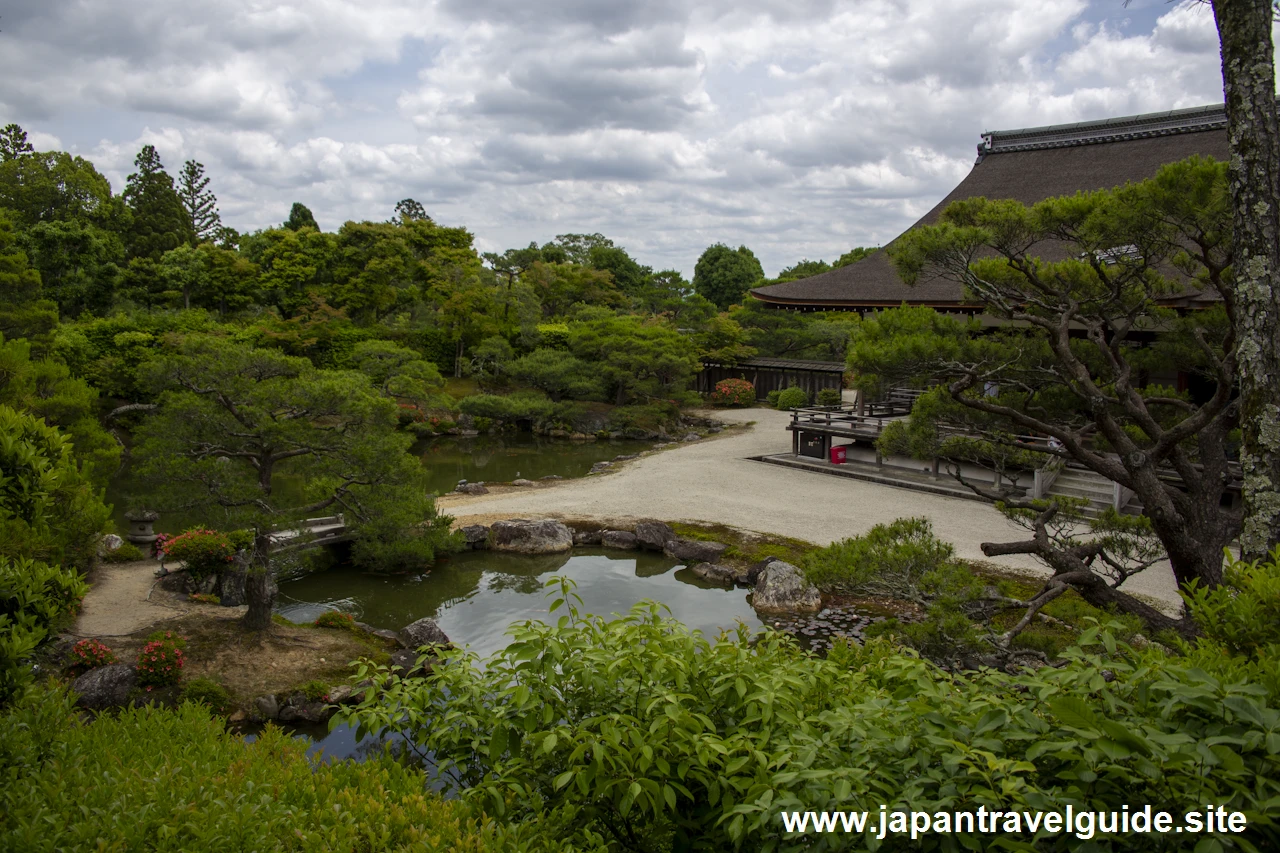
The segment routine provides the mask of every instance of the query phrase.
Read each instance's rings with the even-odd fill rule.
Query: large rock
[[[759,562],[751,565],[745,572],[739,581],[749,586],[755,586],[759,579],[760,575],[768,565],[774,562],[781,562],[780,558],[772,556],[768,556]]]
[[[455,490],[460,493],[468,495],[484,495],[490,492],[483,484],[477,483],[468,483],[457,486]]]
[[[489,532],[489,528],[483,525],[468,525],[459,529],[462,534],[465,542],[465,546],[467,550],[483,550],[488,549],[489,545],[488,538]]]
[[[711,541],[702,541],[674,538],[667,541],[663,547],[663,552],[671,557],[682,561],[689,565],[706,562],[715,563],[719,561],[728,548],[727,544]]]
[[[137,671],[134,666],[125,664],[112,664],[93,669],[76,678],[71,687],[72,692],[77,694],[76,705],[89,710],[98,711],[129,706],[132,701],[132,696],[138,687]]]
[[[632,533],[625,531],[606,530],[601,533],[601,543],[602,547],[625,550],[633,550],[637,548],[637,537]]]
[[[733,586],[739,579],[739,571],[731,566],[714,563],[700,563],[693,566],[691,570],[695,575],[709,582]]]
[[[270,693],[256,698],[254,701],[255,706],[260,717],[266,720],[274,720],[278,718],[280,711],[280,706],[276,697]]]
[[[671,527],[663,522],[655,521],[644,521],[635,525],[634,532],[638,545],[647,550],[662,551],[667,543],[677,537]]]
[[[789,563],[779,560],[770,563],[761,571],[755,587],[752,605],[757,611],[792,611],[811,612],[821,609],[821,597],[817,588],[809,584],[799,568]]]
[[[123,545],[124,541],[121,537],[115,534],[105,534],[99,542],[98,552],[100,556],[109,553],[118,549]]]
[[[495,522],[490,529],[490,542],[493,550],[527,554],[546,554],[561,553],[571,550],[573,546],[573,535],[569,528],[557,521],[549,520],[532,521],[520,519]]]
[[[330,697],[326,696],[317,700],[311,700],[301,693],[295,693],[289,697],[279,711],[277,719],[282,722],[324,723],[333,716],[337,709],[327,701]]]
[[[246,565],[248,558],[246,552],[241,552],[229,567],[219,574],[215,591],[221,604],[228,607],[237,607],[247,603],[246,591],[247,569]]]
[[[403,628],[397,636],[400,643],[407,649],[416,650],[424,646],[449,646],[451,641],[432,618],[422,618]]]
[[[573,542],[575,547],[594,546],[600,545],[602,540],[602,532],[597,530],[595,531],[576,531],[573,535]]]

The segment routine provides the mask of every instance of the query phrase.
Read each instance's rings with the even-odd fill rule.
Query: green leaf
[[[1065,725],[1076,729],[1096,730],[1097,722],[1090,707],[1086,701],[1076,696],[1059,696],[1049,702],[1050,709],[1056,718]]]

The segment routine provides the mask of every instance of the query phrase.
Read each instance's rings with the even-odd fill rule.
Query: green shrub
[[[102,716],[91,724],[81,724],[63,694],[46,694],[0,716],[0,815],[0,849],[38,853],[77,850],[153,851],[157,853],[211,853],[215,851],[457,851],[475,853],[488,849],[492,831],[470,820],[464,804],[444,801],[425,787],[422,774],[376,751],[360,762],[311,763],[306,756],[307,745],[272,725],[249,744],[196,704],[186,704],[175,710],[150,707]]]
[[[713,392],[710,396],[710,402],[717,406],[735,406],[746,407],[753,406],[756,401],[756,392],[753,384],[745,379],[726,379],[717,383]]]
[[[769,406],[774,408],[778,408],[778,399],[781,393],[782,392],[776,389],[768,392],[766,395],[766,401]]]
[[[145,559],[145,556],[141,549],[132,543],[125,541],[119,547],[105,552],[101,558],[103,562],[110,563],[122,563],[139,561]]]
[[[255,543],[256,535],[253,529],[242,528],[235,530],[226,533],[227,540],[235,552],[251,549]]]
[[[1238,655],[1252,656],[1262,649],[1280,644],[1280,546],[1272,552],[1270,562],[1246,562],[1234,559],[1228,552],[1223,584],[1213,589],[1206,588],[1194,580],[1182,595],[1191,613],[1204,630],[1205,636]]]
[[[325,682],[318,680],[311,680],[299,686],[295,691],[301,693],[310,701],[328,701],[330,686]]]
[[[98,537],[109,525],[110,511],[72,453],[72,444],[67,435],[45,423],[41,418],[0,405],[0,557],[27,558],[41,563],[85,571],[95,562]]]
[[[954,549],[934,535],[930,522],[925,518],[908,518],[875,526],[863,535],[842,540],[807,554],[802,568],[810,581],[826,592],[909,598],[923,587],[925,578],[941,571],[954,560]]]
[[[488,418],[492,420],[511,421],[526,419],[538,420],[550,415],[555,407],[552,401],[539,392],[521,391],[508,395],[481,394],[465,398],[459,402],[459,407],[462,412],[477,418]]]
[[[649,433],[672,424],[679,415],[679,409],[676,404],[669,402],[654,402],[652,403],[617,407],[610,411],[608,418],[608,429],[623,432],[630,431]]]
[[[805,406],[809,402],[807,393],[802,389],[798,387],[792,386],[780,392],[777,399],[776,406],[778,410],[789,410]]]
[[[187,597],[192,601],[208,604],[217,605],[221,604],[220,597],[216,595],[207,593],[192,593]]]
[[[222,685],[212,680],[205,678],[195,678],[184,684],[181,693],[182,701],[204,704],[213,713],[219,715],[226,715],[234,711],[234,703],[228,690]]]
[[[842,392],[838,389],[827,388],[819,391],[817,397],[817,404],[820,406],[839,406],[842,402]]]
[[[223,570],[233,560],[236,550],[227,534],[203,528],[192,528],[174,537],[164,540],[162,547],[166,560],[181,561],[189,575],[194,579],[199,580]]]
[[[753,639],[745,627],[715,643],[664,616],[662,607],[647,601],[612,621],[580,614],[566,580],[561,590],[565,616],[556,625],[533,620],[512,627],[513,644],[480,666],[474,655],[453,650],[432,679],[399,679],[380,668],[362,667],[357,678],[387,679],[387,690],[338,715],[365,734],[393,730],[436,756],[443,780],[466,800],[519,825],[544,828],[565,845],[619,832],[637,849],[822,849],[819,837],[786,834],[779,816],[785,810],[937,811],[1107,809],[1142,803],[1180,815],[1212,803],[1249,814],[1251,849],[1273,849],[1280,840],[1280,804],[1274,779],[1280,778],[1280,711],[1250,685],[1228,682],[1157,654],[1135,652],[1096,627],[1087,630],[1064,664],[1014,676],[989,669],[960,679],[880,640],[861,648],[840,646],[825,659],[810,656],[777,632]],[[1167,837],[1130,835],[1092,838],[1089,850],[1167,850]],[[982,849],[989,838],[932,838],[936,849]],[[1238,838],[1222,832],[1200,843],[1237,847]],[[902,836],[888,840],[884,849],[921,849]]]
[[[38,647],[77,609],[87,590],[87,586],[77,573],[28,559],[10,559],[0,555],[0,705],[10,701],[33,680],[28,660]]]

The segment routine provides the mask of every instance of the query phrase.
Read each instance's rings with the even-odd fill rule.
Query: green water
[[[536,480],[549,475],[571,478],[585,476],[596,462],[613,460],[618,455],[637,454],[651,446],[650,442],[621,440],[575,441],[549,438],[528,433],[488,435],[469,438],[447,437],[432,439],[416,444],[411,451],[421,459],[428,473],[430,488],[441,493],[451,491],[462,478],[472,482],[509,482],[518,478]]]
[[[747,602],[747,590],[710,586],[676,561],[654,553],[579,550],[570,555],[534,557],[482,551],[461,554],[438,562],[428,574],[393,577],[365,575],[352,568],[337,568],[281,583],[277,611],[293,621],[309,621],[327,609],[340,609],[375,627],[397,630],[422,617],[433,617],[452,640],[486,656],[504,647],[509,641],[504,632],[513,621],[546,618],[549,602],[543,582],[555,574],[575,580],[583,611],[603,615],[624,612],[642,599],[652,599],[669,606],[673,617],[712,636],[740,620],[754,630],[763,626]]]
[[[428,474],[428,489],[442,494],[452,490],[461,479],[476,482],[508,482],[521,477],[532,480],[551,475],[569,478],[585,476],[596,462],[613,460],[618,455],[638,454],[652,445],[648,441],[575,441],[548,438],[527,433],[496,436],[487,435],[468,438],[444,437],[417,442],[410,451],[421,460]],[[132,506],[145,501],[145,496],[138,498],[126,467],[107,486],[107,502],[113,505],[113,515],[117,531],[122,533],[128,529],[124,513]],[[196,524],[225,529],[225,522],[209,512],[163,512],[154,528],[157,533],[177,533]],[[273,480],[273,494],[287,504],[294,497],[301,506],[303,491],[303,478],[279,473]]]

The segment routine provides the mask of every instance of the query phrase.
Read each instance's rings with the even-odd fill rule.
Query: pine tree
[[[179,177],[177,191],[190,220],[192,228],[199,243],[215,239],[222,226],[215,194],[207,189],[210,179],[204,175],[204,165],[194,160],[187,160]]]
[[[293,231],[297,231],[305,227],[309,227],[314,229],[319,230],[318,225],[311,211],[303,204],[299,202],[295,202],[292,206],[288,219],[283,224],[285,228]]]
[[[24,129],[15,123],[9,123],[0,130],[0,161],[6,161],[14,159],[24,154],[34,153],[34,146],[28,142],[27,135]]]
[[[189,217],[181,199],[174,188],[172,177],[166,172],[154,145],[145,145],[135,159],[136,172],[129,175],[123,196],[133,213],[132,227],[128,239],[129,257],[158,260],[165,252],[184,244],[193,245],[196,241]]]
[[[431,217],[428,216],[422,204],[411,198],[407,198],[398,202],[395,206],[395,212],[398,220],[406,220],[415,221],[420,220],[431,221]]]

